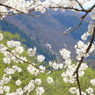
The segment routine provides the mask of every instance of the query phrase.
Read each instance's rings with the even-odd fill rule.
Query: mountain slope
[[[75,31],[67,35],[62,36],[62,32],[63,34],[65,30],[66,31],[69,27],[72,27],[73,30],[80,22],[80,19],[76,16],[80,16],[79,17],[83,15],[82,13],[77,13],[70,11],[62,12],[58,10],[59,11],[53,11],[49,10],[48,15],[39,17],[38,18],[25,15],[20,15],[4,18],[9,22],[15,24],[19,29],[24,31],[28,36],[34,40],[40,45],[46,47],[47,42],[48,43],[51,44],[51,48],[55,53],[59,53],[59,49],[66,47],[68,49],[72,51],[73,58],[75,56],[75,52],[73,51],[75,51],[74,46],[77,42],[79,40],[80,40],[82,34],[87,31],[87,29],[88,23],[84,21],[82,25]],[[91,19],[88,15],[87,20],[91,20]]]
[[[76,15],[76,13],[69,11],[64,12],[58,11],[55,12],[50,10],[48,13],[50,14],[45,16],[44,16],[36,18],[37,17],[33,17],[25,15],[21,15],[17,16],[7,17],[6,20],[16,25],[17,27],[25,32],[31,37],[35,40],[38,37],[40,40],[43,46],[44,46],[48,43],[51,44],[53,50],[58,52],[59,50],[60,49],[64,47],[64,44],[67,44],[67,48],[73,50],[74,50],[72,46],[78,41],[76,40],[79,40],[81,35],[83,35],[81,34],[87,30],[86,28],[87,24],[85,21],[84,23],[79,29],[74,32],[70,34],[65,36],[61,36],[61,35],[67,28],[72,27],[72,29],[77,26],[80,22],[80,19],[72,15]]]
[[[59,49],[63,48],[65,43],[67,43],[70,47],[71,48],[73,43],[71,43],[71,41],[74,42],[75,42],[75,41],[72,36],[73,35],[69,34],[71,35],[61,36],[61,32],[62,33],[68,28],[63,26],[65,25],[63,25],[50,14],[49,16],[45,16],[37,18],[31,17],[32,16],[22,15],[11,17],[6,18],[7,21],[9,21],[14,24],[17,25],[18,28],[23,30],[31,37],[32,37],[35,41],[36,37],[40,37],[39,38],[42,44],[42,45],[46,46],[44,45],[48,43],[51,44],[53,50],[58,52],[59,50]]]
[[[1,29],[4,31],[8,31],[12,33],[13,34],[17,33],[20,34],[20,37],[26,40],[23,42],[27,47],[27,48],[31,48],[32,47],[33,49],[34,45],[37,49],[37,53],[44,55],[46,57],[46,61],[51,60],[55,60],[56,59],[55,55],[52,54],[49,50],[44,47],[40,46],[37,42],[32,39],[23,31],[22,31],[19,29],[14,25],[8,22],[2,21],[1,19],[0,23]]]

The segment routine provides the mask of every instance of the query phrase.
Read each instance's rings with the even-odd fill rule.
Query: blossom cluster
[[[67,83],[76,83],[77,82],[76,78],[76,74],[74,75],[75,70],[76,72],[77,65],[80,63],[74,64],[72,64],[72,62],[70,58],[70,51],[67,50],[66,49],[62,49],[62,50],[61,51],[61,52],[64,51],[63,56],[64,60],[65,58],[64,64],[65,62],[64,68],[66,68],[66,72],[65,70],[61,75],[63,77],[63,81]],[[82,63],[79,69],[78,73],[79,77],[83,77],[85,73],[85,71],[88,67],[89,66],[85,63]],[[69,90],[71,94],[73,94],[80,95],[79,88],[73,87],[72,86]],[[88,93],[90,95],[94,95],[93,92],[94,92],[93,88],[89,87],[89,89],[88,87],[84,93],[82,90],[81,94],[82,92],[82,95],[88,95],[85,93]],[[94,78],[92,81],[91,79],[91,83],[94,83],[95,82]],[[65,57],[65,54],[67,56],[68,55],[68,57]],[[61,53],[61,56],[63,54]],[[66,53],[65,52],[66,50]],[[68,53],[67,52],[68,51]]]
[[[24,88],[24,92],[28,92],[29,93],[33,90],[35,90],[33,89],[37,86],[36,85],[40,85],[41,83],[41,79],[34,79],[36,80],[31,80],[28,85],[27,84]],[[39,86],[36,88],[37,95],[40,95],[44,93],[45,91],[43,87],[39,87]]]
[[[19,54],[23,53],[24,49],[20,44],[20,42],[19,41],[15,41],[11,40],[12,41],[7,41],[7,47],[2,44],[0,44],[0,52],[3,53],[4,53],[5,58],[4,56],[3,60],[5,64],[10,64],[11,62],[12,61],[16,63],[21,62],[19,63],[23,63],[23,61],[19,59],[24,59],[22,60],[27,61],[26,57],[20,57]],[[15,49],[11,50],[11,52],[6,49],[10,48],[12,49],[13,48]],[[17,59],[17,57],[18,57],[18,58]]]
[[[11,76],[7,77],[5,73],[0,81],[0,86],[1,90],[0,88],[0,94],[3,94],[5,91],[6,93],[10,91],[10,86],[7,86],[6,91],[4,88],[6,87],[4,85],[10,82],[12,78]]]
[[[89,89],[88,87],[84,93],[82,90],[81,94],[82,92],[82,95],[94,95],[93,92],[94,92],[93,88],[89,87]],[[75,87],[72,87],[68,90],[73,94],[75,94],[80,95],[79,91],[80,90]]]
[[[50,61],[49,63],[49,67],[50,66],[54,69],[56,70],[61,69],[63,68],[63,64],[61,63],[58,64],[58,63]]]
[[[81,36],[81,37],[82,40],[78,41],[76,46],[75,44],[75,46],[77,56],[76,58],[79,62],[75,65],[76,64],[72,64],[72,62],[70,58],[70,56],[71,52],[66,49],[64,49],[60,50],[61,56],[64,57],[62,58],[66,60],[63,62],[67,65],[64,65],[64,69],[65,67],[66,69],[67,70],[60,75],[62,76],[64,81],[66,82],[75,83],[77,82],[76,77],[75,70],[76,72],[77,66],[78,66],[81,59],[82,58],[87,58],[91,52],[92,53],[95,49],[95,43],[89,43],[91,42],[87,43],[88,42],[84,43],[83,41],[85,41],[89,38],[88,37],[92,36],[94,31],[93,30],[95,26],[93,23],[90,23],[88,26],[88,31]],[[80,67],[78,71],[78,75],[79,77],[83,77],[85,73],[85,71],[88,67],[89,66],[85,63],[81,63]],[[94,89],[90,87],[84,92],[80,92],[83,94],[81,95],[86,95],[86,93],[91,94],[89,95],[93,95],[94,90],[92,90]],[[79,95],[79,89],[75,88],[77,87],[72,87],[71,86],[70,91],[72,94],[77,93],[75,94]],[[90,83],[93,85],[95,85],[95,79],[91,79]],[[90,46],[90,49],[87,48]]]
[[[86,2],[93,2],[90,0],[83,0],[79,1],[80,4],[77,4],[79,3],[75,0],[42,0],[44,1],[40,0],[5,0],[5,2],[2,1],[2,2],[0,2],[1,3],[4,5],[2,6],[1,4],[0,8],[0,13],[1,11],[0,16],[1,14],[0,19],[2,19],[9,14],[13,12],[13,13],[17,14],[22,13],[22,14],[26,14],[32,11],[38,12],[36,11],[43,13],[45,13],[47,9],[52,8],[54,10],[58,10],[59,8],[63,11],[65,11],[65,8],[63,7],[71,7],[72,9],[75,8],[80,10],[81,9],[80,5],[81,3],[82,7]],[[93,20],[95,16],[94,17],[95,10],[92,10],[91,16]]]
[[[4,56],[3,61],[6,65],[7,63],[7,67],[4,70],[5,73],[0,81],[0,95],[6,93],[6,95],[23,95],[25,93],[29,94],[32,90],[34,90],[35,87],[36,89],[36,91],[37,95],[41,95],[45,92],[44,88],[39,86],[37,88],[36,85],[40,85],[41,83],[41,79],[37,79],[37,77],[35,80],[31,80],[28,85],[27,85],[22,89],[23,88],[19,88],[14,92],[10,93],[11,87],[9,86],[5,86],[5,84],[8,84],[12,79],[12,75],[16,73],[14,72],[22,72],[22,68],[18,67],[17,65],[13,65],[10,69],[10,67],[8,67],[8,65],[12,63],[12,62],[17,64],[18,63],[23,63],[27,62],[27,61],[26,57],[19,56],[21,55],[19,54],[23,53],[24,49],[21,45],[22,44],[18,41],[10,40],[12,41],[7,41],[6,45],[2,44],[0,44],[0,53],[3,53]],[[46,72],[45,71],[46,67],[41,65],[37,67],[35,63],[31,63],[27,68],[28,71],[33,75],[33,74],[37,76],[38,74]],[[35,46],[33,50],[33,48],[29,48],[27,51],[28,55],[30,56],[34,56],[36,52],[36,48]],[[37,59],[39,62],[43,62],[45,58],[43,55],[37,55]],[[22,81],[19,79],[18,78],[15,82],[15,85],[19,85],[17,86],[21,85]],[[48,78],[47,81],[48,83],[52,83],[53,81],[53,79]],[[1,33],[0,35],[0,41],[4,40],[3,39],[3,35]]]
[[[72,62],[70,58],[71,51],[70,53],[70,51],[66,49],[62,49],[61,51],[60,49],[61,56],[65,59],[64,64],[65,62],[64,68],[66,68],[66,72],[64,72],[60,75],[63,77],[64,82],[67,82],[74,83],[76,80],[75,76],[73,76],[74,70],[75,72],[76,66],[73,64],[72,66],[71,62]]]
[[[19,88],[14,92],[10,93],[11,87],[9,86],[5,86],[5,84],[8,84],[12,79],[12,75],[16,73],[14,72],[22,72],[22,68],[18,67],[17,65],[13,65],[10,69],[10,67],[6,67],[4,70],[5,73],[0,81],[0,94],[2,94],[6,93],[6,95],[23,95],[25,93],[29,94],[32,91],[36,89],[36,91],[37,95],[41,95],[45,92],[44,88],[39,86],[42,82],[41,79],[35,78],[37,79],[31,80],[27,85],[26,84],[24,88]],[[23,54],[24,48],[20,45],[22,44],[18,41],[10,40],[12,41],[7,41],[7,43],[6,44],[8,45],[6,45],[0,44],[0,53],[3,53],[4,55],[4,56],[3,60],[6,65],[7,63],[7,65],[12,63],[12,62],[17,64],[18,63],[23,63],[27,62],[27,61],[26,57],[19,56],[22,52]],[[38,75],[41,73],[44,73],[46,71],[46,67],[42,65],[38,66],[37,67],[35,63],[31,63],[30,65],[30,62],[28,68],[27,66],[27,71],[33,75],[37,76]],[[36,52],[36,47],[32,48],[30,48],[27,50],[27,54],[32,57],[33,56],[35,56]],[[45,59],[46,58],[42,55],[37,55],[37,59],[39,62],[43,62]],[[19,79],[18,78],[15,82],[15,86],[16,85],[18,86],[22,84],[22,81]],[[49,84],[53,83],[53,78],[49,76],[48,78],[47,76],[47,81]],[[4,40],[3,39],[3,35],[1,33],[0,35],[0,41]],[[61,64],[59,64],[59,68],[62,68]]]
[[[76,57],[79,61],[81,58],[82,57],[83,57],[87,58],[91,52],[92,53],[95,49],[95,43],[92,43],[92,45],[89,51],[87,53],[87,47],[88,47],[90,43],[86,44],[83,42],[84,40],[85,42],[88,38],[88,37],[92,36],[93,32],[93,29],[95,26],[93,23],[90,23],[88,26],[88,31],[81,36],[81,40],[82,38],[83,41],[80,40],[80,42],[79,40],[76,46],[75,44],[76,54],[78,54],[78,56]]]

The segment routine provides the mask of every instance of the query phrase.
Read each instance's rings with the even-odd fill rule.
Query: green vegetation
[[[36,77],[35,76],[30,74],[27,70],[28,64],[26,63],[12,63],[7,65],[3,62],[3,58],[4,58],[3,54],[0,53],[0,80],[4,74],[4,70],[7,66],[8,67],[12,68],[13,65],[17,65],[18,67],[22,68],[22,71],[20,72],[15,72],[14,76],[13,74],[12,76],[12,80],[7,84],[5,84],[11,87],[11,92],[16,91],[17,88],[21,88],[24,89],[22,88],[30,82],[30,81],[35,79],[36,78],[41,78],[42,80],[42,84],[40,85],[42,88],[43,86],[46,92],[42,95],[71,95],[69,91],[69,88],[75,86],[77,87],[77,84],[75,84],[65,83],[62,78],[61,75],[65,70],[64,69],[62,70],[53,71],[51,74],[47,75],[44,73],[43,73]],[[94,88],[89,82],[91,81],[89,80],[95,78],[95,69],[89,68],[84,72],[86,72],[84,76],[85,77],[82,77],[80,82],[81,82],[82,89],[84,92],[86,88],[89,87],[93,87],[94,89],[95,91],[95,86]],[[8,32],[4,32],[4,38],[3,43],[5,44],[7,39],[10,40],[12,39],[24,41],[22,38],[20,38],[18,34],[14,34],[14,35]],[[28,57],[26,50],[25,51],[22,55],[27,57],[30,59],[28,60],[32,62],[30,63],[34,63],[38,66],[42,64],[42,65],[46,65],[47,64],[46,62],[40,63],[39,63],[34,55],[34,57]],[[46,80],[48,76],[51,76],[54,80],[55,81],[51,84],[48,84]],[[21,85],[17,86],[16,84],[15,86],[15,81],[18,80],[19,78],[22,82]],[[28,95],[36,95],[36,91],[34,90]],[[10,38],[9,36],[10,34]],[[37,84],[36,86],[38,86]],[[26,95],[25,93],[24,95]]]

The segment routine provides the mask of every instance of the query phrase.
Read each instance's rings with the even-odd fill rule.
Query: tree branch
[[[50,6],[49,8],[60,8],[73,10],[80,12],[85,12],[89,11],[85,9],[86,10],[76,8],[70,7],[65,7],[61,6],[55,7]]]
[[[95,3],[91,8],[86,11],[85,10],[86,14],[80,18],[84,19],[88,14],[89,13],[94,9],[95,5]]]
[[[81,65],[84,59],[84,56],[80,58],[82,59],[80,60],[78,65],[73,75],[77,74],[75,75],[77,75],[76,80],[77,78],[77,83],[79,88],[79,92],[81,92],[81,88],[80,85],[78,72]],[[85,53],[86,55],[89,51],[91,47],[94,40],[95,34],[95,26],[93,29],[92,39],[91,37],[90,44],[88,46],[87,50],[86,48],[86,53]],[[81,93],[79,94],[81,95]]]
[[[82,19],[78,26],[73,29],[73,30],[62,34],[62,36],[70,33],[74,31],[80,27],[83,21],[83,19]]]
[[[76,1],[83,10],[85,9],[83,7],[78,0],[76,0]]]

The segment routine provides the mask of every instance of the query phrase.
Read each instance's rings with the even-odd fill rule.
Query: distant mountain
[[[75,44],[77,40],[79,40],[81,35],[87,30],[87,24],[85,21],[81,27],[72,33],[68,35],[64,36],[61,36],[62,32],[63,34],[64,32],[67,28],[72,27],[72,29],[77,26],[80,22],[80,19],[72,15],[77,15],[76,13],[69,11],[64,12],[58,11],[51,11],[51,9],[48,13],[50,14],[45,16],[40,17],[36,18],[38,17],[33,17],[25,15],[21,15],[9,17],[6,18],[6,20],[14,24],[20,29],[27,33],[29,36],[35,40],[38,38],[39,38],[41,43],[40,44],[42,43],[43,46],[48,43],[51,44],[53,50],[58,52],[59,50],[60,49],[64,47],[64,44],[67,44],[67,47],[69,44],[69,47],[67,48],[71,49],[73,44]]]
[[[7,21],[15,25],[21,30],[25,32],[28,36],[34,40],[40,45],[44,47],[46,47],[47,42],[48,43],[51,44],[52,50],[56,53],[60,52],[59,51],[59,49],[66,47],[68,49],[72,51],[72,55],[75,56],[75,52],[73,51],[75,51],[74,46],[78,40],[82,39],[80,38],[83,33],[87,31],[87,28],[88,24],[85,20],[83,23],[77,30],[67,35],[62,36],[62,32],[63,34],[65,30],[66,31],[70,26],[73,29],[74,28],[79,24],[81,20],[77,17],[79,17],[83,15],[83,13],[76,13],[72,11],[61,12],[60,10],[56,11],[49,10],[48,13],[48,15],[39,17],[32,17],[28,15],[22,15],[12,16],[5,18]],[[91,20],[91,18],[89,16],[85,19],[90,20]]]

